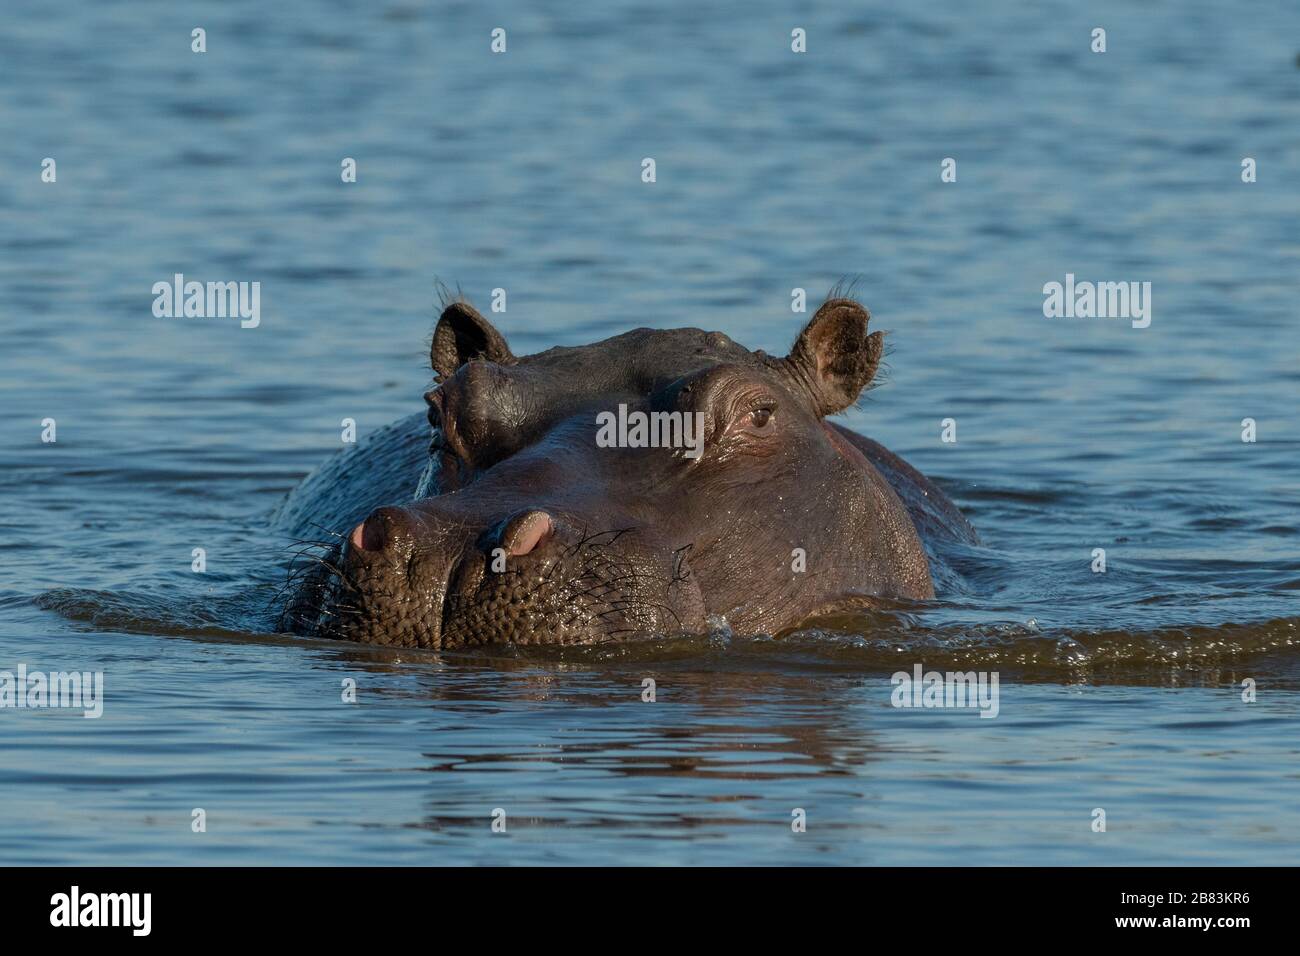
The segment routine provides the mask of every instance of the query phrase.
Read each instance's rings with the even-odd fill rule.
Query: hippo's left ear
[[[862,390],[875,376],[883,351],[883,337],[881,331],[868,334],[869,312],[852,299],[827,299],[800,334],[785,362],[788,372],[811,396],[818,415],[823,416],[838,412],[853,404]]]
[[[511,365],[517,361],[500,332],[476,310],[466,302],[457,301],[449,304],[444,310],[437,324],[432,341],[430,359],[432,368],[441,381],[450,378],[465,363],[475,359],[484,359],[503,365]]]

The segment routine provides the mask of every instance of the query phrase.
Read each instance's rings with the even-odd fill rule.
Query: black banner
[[[536,945],[543,925],[554,944],[567,923],[584,936],[607,925],[612,933],[713,916],[742,938],[750,928],[767,933],[775,919],[803,933],[814,919],[842,928],[846,920],[873,939],[908,938],[918,944],[932,931],[939,942],[1026,930],[1047,932],[1071,941],[1099,936],[1185,942],[1196,937],[1227,946],[1285,930],[1294,917],[1282,911],[1293,874],[1277,869],[931,869],[567,870],[248,868],[214,869],[12,869],[4,871],[3,914],[7,940],[77,936],[77,941],[147,939],[210,943],[249,939],[336,942],[351,929],[429,932],[439,927],[459,935],[487,928],[495,945],[504,934],[519,933]]]

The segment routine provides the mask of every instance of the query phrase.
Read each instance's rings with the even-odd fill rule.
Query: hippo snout
[[[408,509],[397,507],[378,508],[350,531],[337,558],[331,596],[323,610],[321,628],[324,636],[397,646],[440,647],[442,619],[449,581],[467,549],[467,536],[448,523],[441,524]]]
[[[704,605],[680,555],[675,556],[628,525],[593,528],[590,522],[557,509],[535,506],[510,508],[502,518],[453,512],[431,498],[410,507],[380,507],[352,529],[340,556],[333,597],[323,616],[322,631],[330,636],[369,643],[439,649],[490,643],[583,643],[643,632],[669,633],[699,627]]]

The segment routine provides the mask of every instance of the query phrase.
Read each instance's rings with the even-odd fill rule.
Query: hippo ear
[[[869,312],[852,299],[832,298],[823,304],[800,334],[784,363],[791,375],[811,396],[818,415],[825,416],[842,410],[855,402],[860,392],[875,376],[883,350],[882,332],[868,334]]]
[[[449,304],[442,313],[435,330],[431,347],[430,359],[432,368],[442,381],[450,377],[465,363],[475,359],[483,359],[504,365],[513,364],[517,361],[500,332],[468,303],[457,301]]]

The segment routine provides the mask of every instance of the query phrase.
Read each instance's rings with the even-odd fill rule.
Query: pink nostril
[[[386,538],[383,518],[373,515],[356,526],[351,533],[349,539],[352,548],[363,551],[379,551],[385,546]]]
[[[350,546],[355,550],[363,550],[363,536],[364,522],[361,522],[354,528],[349,537]]]
[[[529,554],[552,533],[553,525],[550,517],[545,511],[531,511],[510,520],[502,535],[502,543],[509,555],[518,557]]]

